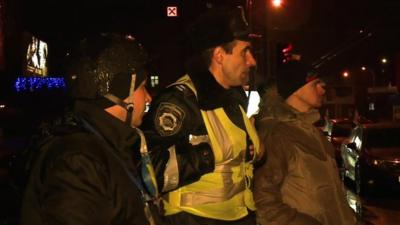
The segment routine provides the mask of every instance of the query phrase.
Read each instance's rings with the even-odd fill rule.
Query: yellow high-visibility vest
[[[211,173],[205,174],[198,181],[175,190],[168,193],[164,197],[164,206],[166,211],[166,215],[171,215],[183,211],[193,214],[198,216],[223,220],[237,220],[244,217],[248,214],[248,209],[255,210],[255,206],[251,189],[253,174],[253,168],[252,161],[245,163],[246,147],[246,132],[234,124],[227,115],[222,107],[214,110],[205,111],[201,109],[201,114],[205,125],[215,158],[215,170]],[[251,123],[242,107],[240,108],[247,132],[254,145],[254,160],[259,152],[259,140],[255,129]],[[174,84],[184,84],[197,94],[194,86],[188,75],[185,75]]]

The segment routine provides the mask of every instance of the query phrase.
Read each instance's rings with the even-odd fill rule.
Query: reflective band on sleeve
[[[193,145],[197,145],[203,143],[210,143],[210,141],[208,135],[198,135],[198,136],[190,134],[189,137],[189,143],[191,143]]]
[[[176,188],[178,186],[179,180],[179,173],[177,160],[175,146],[171,146],[168,150],[170,154],[169,160],[168,160],[164,174],[164,181],[163,192],[166,192]]]

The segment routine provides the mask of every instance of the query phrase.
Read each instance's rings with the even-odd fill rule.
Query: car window
[[[350,136],[353,125],[351,124],[335,124],[332,129],[331,137],[346,137]]]
[[[368,129],[365,133],[365,142],[366,140],[365,146],[368,148],[381,148],[396,147],[400,147],[400,128],[385,128],[383,129]]]
[[[350,141],[354,142],[354,139],[357,133],[358,128],[357,130],[357,128],[354,129],[353,130],[352,128],[351,133],[349,137]]]
[[[350,131],[352,132],[351,133],[348,139],[349,141],[349,143],[355,143],[358,151],[359,150],[361,149],[362,140],[361,142],[362,138],[362,129],[359,128],[361,127],[356,127]]]
[[[333,122],[330,121],[326,122],[325,127],[324,125],[323,131],[326,132],[327,135],[330,136],[331,136],[332,128],[332,123]]]

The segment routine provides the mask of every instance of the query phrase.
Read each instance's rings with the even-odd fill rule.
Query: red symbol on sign
[[[167,16],[170,17],[177,17],[178,15],[178,7],[174,6],[168,6],[167,9]]]

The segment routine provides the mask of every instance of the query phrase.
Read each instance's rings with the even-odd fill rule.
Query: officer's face
[[[146,88],[146,81],[143,81],[139,86],[134,92],[133,97],[134,106],[134,110],[132,114],[132,125],[136,127],[140,126],[142,122],[142,119],[144,115],[146,108],[146,104],[150,103],[152,99]]]
[[[243,86],[248,83],[249,77],[250,69],[255,66],[256,66],[256,62],[251,52],[251,43],[246,41],[235,40],[236,44],[235,44],[231,53],[224,52],[223,55],[221,64],[222,68],[222,72],[226,82],[229,87]]]

